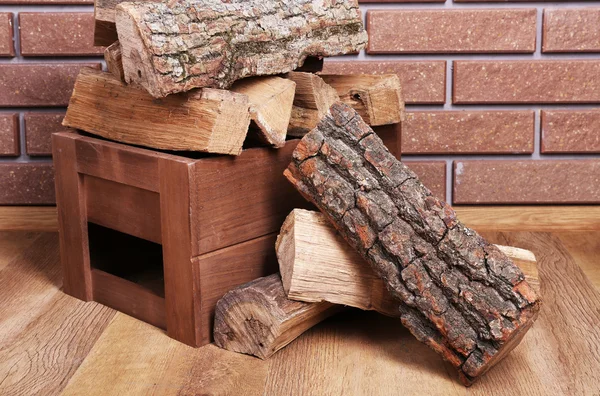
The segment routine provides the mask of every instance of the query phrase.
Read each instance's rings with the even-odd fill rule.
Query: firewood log
[[[285,294],[279,274],[275,274],[249,282],[228,292],[219,300],[216,306],[214,330],[214,341],[220,347],[231,351],[253,355],[265,359],[291,342],[308,329],[330,316],[344,309],[344,307],[325,302],[321,303],[308,303],[289,300]]]
[[[295,208],[286,218],[276,242],[276,250],[284,289],[289,299],[306,302],[327,302],[355,307],[364,310],[375,310],[383,314],[394,317],[400,317],[399,303],[387,290],[382,279],[374,273],[371,268],[358,253],[336,231],[334,227],[322,213]],[[517,264],[525,274],[525,278],[535,290],[539,291],[538,275],[535,255],[530,251],[513,247],[495,245]]]
[[[104,52],[104,57],[107,67],[108,71],[121,81],[124,81],[124,75],[122,63],[121,48],[118,40],[106,48]]]
[[[170,2],[151,3],[131,2],[117,4],[115,21],[122,50],[125,78],[127,82],[142,85],[154,98],[201,87],[228,88],[237,80],[248,76],[281,74],[291,71],[302,65],[308,55],[333,56],[357,52],[365,46],[367,39],[356,0],[297,0],[284,2],[272,0],[226,1],[204,0],[177,0]]]
[[[403,118],[404,107],[404,103],[402,99],[400,82],[398,76],[394,74],[378,75],[329,75],[319,74],[325,83],[334,88],[342,101],[356,110],[366,123],[371,126],[376,126],[393,124],[401,122]]]
[[[295,86],[296,85],[293,81],[279,77],[271,76],[264,77],[254,77],[243,79],[238,81],[232,86],[231,91],[247,95],[249,99],[251,119],[258,128],[258,137],[261,142],[277,147],[282,147],[285,143],[288,126],[290,120],[294,98]]]
[[[304,135],[314,128],[321,119],[328,111],[331,106],[340,99],[335,89],[324,82],[322,78],[315,74],[303,72],[290,72],[285,76],[296,83],[296,90],[293,105],[292,113],[288,129],[288,135],[296,137],[300,137]]]
[[[479,234],[460,223],[451,207],[431,194],[412,171],[391,155],[378,137],[350,106],[337,102],[317,127],[303,138],[293,153],[293,159],[285,174],[298,190],[324,213],[349,243],[369,263],[376,274],[383,279],[388,291],[398,300],[402,323],[421,341],[428,345],[459,369],[460,378],[467,385],[482,375],[518,344],[539,313],[540,300],[525,279],[521,270],[498,248],[486,242]]]
[[[250,122],[249,108],[247,96],[223,90],[205,89],[172,96],[158,100],[149,95],[145,90],[127,86],[111,74],[85,68],[78,75],[66,114],[63,125],[122,142],[167,150],[185,150],[237,155],[241,152],[243,142],[246,136]]]

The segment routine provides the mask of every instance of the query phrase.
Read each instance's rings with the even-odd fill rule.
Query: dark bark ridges
[[[377,136],[350,107],[337,102],[316,128],[304,137],[297,147],[286,175],[300,191],[326,214],[349,243],[361,253],[384,280],[389,290],[399,301],[402,321],[418,339],[426,343],[460,369],[463,380],[468,383],[489,368],[505,344],[514,347],[509,341],[534,319],[539,309],[539,301],[524,279],[524,275],[514,263],[494,246],[488,243],[474,231],[462,225],[449,205],[433,196],[412,171],[392,156]]]

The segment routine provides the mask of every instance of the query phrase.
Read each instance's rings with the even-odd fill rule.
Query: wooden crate
[[[170,154],[107,141],[71,132],[53,133],[52,141],[55,170],[64,292],[85,301],[96,301],[166,330],[170,337],[195,347],[211,342],[214,307],[220,297],[235,286],[277,271],[274,243],[282,222],[293,208],[309,206],[281,174],[289,163],[298,140],[290,140],[282,149],[258,148],[247,149],[238,157],[205,155],[196,157]],[[398,153],[398,131],[394,126],[377,130],[393,152]]]

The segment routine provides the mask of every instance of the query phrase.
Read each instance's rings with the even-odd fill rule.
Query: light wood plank
[[[600,290],[600,232],[580,232],[574,233],[570,232],[568,233],[557,233],[558,237],[565,246],[578,265],[584,272],[590,281],[594,284],[596,288]]]
[[[4,268],[15,258],[20,255],[23,251],[31,246],[40,235],[38,232],[28,232],[0,231],[0,271]]]
[[[15,231],[57,231],[58,227],[57,209],[53,206],[0,206],[0,230]]]

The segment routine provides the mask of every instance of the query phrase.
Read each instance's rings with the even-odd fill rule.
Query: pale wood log
[[[462,381],[468,385],[485,373],[517,345],[538,316],[541,303],[519,268],[495,246],[487,242],[476,232],[464,226],[447,203],[433,196],[412,171],[393,156],[385,147],[382,141],[350,106],[337,102],[315,129],[306,135],[297,146],[285,175],[300,192],[320,209],[384,281],[388,290],[399,302],[402,323],[421,341],[428,345],[457,368]]]
[[[216,306],[214,332],[215,343],[220,347],[231,351],[253,355],[265,359],[291,342],[308,329],[330,316],[345,308],[325,302],[315,304],[289,300],[284,291],[279,274],[274,274],[269,276],[257,279],[228,292],[219,300]]]
[[[290,80],[274,76],[269,76],[265,77],[254,77],[243,79],[238,81],[231,87],[231,91],[239,93],[248,96],[250,105],[250,116],[258,128],[258,137],[261,142],[280,148],[284,145],[293,105],[295,88],[296,84]]]
[[[374,310],[391,317],[400,317],[399,303],[386,288],[383,281],[364,260],[339,234],[323,213],[300,209],[295,209],[286,218],[276,242],[276,249],[283,286],[288,298],[292,300],[315,303],[324,301],[354,307],[365,310]],[[539,292],[539,286],[536,256],[528,250],[507,246],[496,245],[523,270],[526,279],[536,292]]]
[[[250,121],[248,99],[245,95],[214,89],[205,89],[157,100],[141,89],[126,86],[111,74],[91,69],[82,69],[77,79],[63,125],[75,128],[113,140],[160,149],[197,151],[236,155],[240,154]]]
[[[124,81],[124,75],[122,63],[122,56],[120,44],[118,41],[116,41],[106,48],[104,52],[104,57],[108,71],[121,81]]]
[[[357,52],[365,46],[367,39],[356,0],[298,0],[282,2],[274,0],[226,1],[204,0],[176,0],[171,2],[151,3],[122,3],[116,6],[116,26],[123,53],[123,63],[126,81],[143,86],[155,98],[200,87],[229,88],[234,81],[246,77],[260,75],[271,75],[289,72],[302,65],[307,57],[312,55],[331,56]]]
[[[298,137],[303,136],[315,127],[333,104],[340,100],[336,90],[324,82],[322,78],[315,74],[303,72],[290,72],[285,76],[296,83],[296,88],[291,117],[288,128],[288,135]]]
[[[401,94],[401,88],[400,81],[397,75],[393,74],[379,75],[326,75],[320,74],[320,77],[330,86],[336,90],[341,100],[356,110],[366,123],[371,126],[376,126],[394,124],[403,121],[404,105]]]

